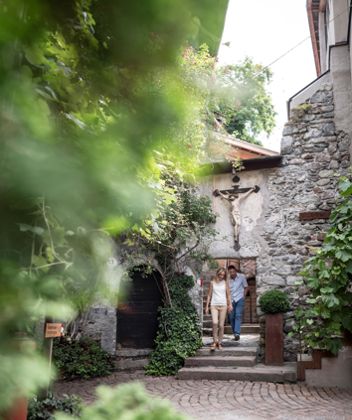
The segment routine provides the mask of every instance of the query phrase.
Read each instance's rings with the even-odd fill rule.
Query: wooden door
[[[160,277],[157,272],[146,276],[142,271],[133,271],[130,275],[129,290],[127,290],[125,299],[118,305],[117,312],[117,343],[118,347],[127,348],[153,348],[158,326],[158,308],[161,306],[162,300]]]

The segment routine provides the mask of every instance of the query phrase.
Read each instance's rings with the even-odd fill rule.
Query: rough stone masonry
[[[270,201],[265,210],[263,236],[265,245],[257,261],[257,275],[258,295],[271,288],[283,288],[288,294],[294,308],[297,303],[297,287],[293,286],[299,278],[299,273],[306,258],[322,243],[328,224],[327,216],[336,203],[337,193],[337,184],[340,176],[346,174],[350,165],[350,139],[344,131],[336,131],[334,120],[334,103],[332,87],[326,84],[303,104],[292,110],[291,118],[284,128],[281,149],[283,159],[282,166],[271,171],[268,180],[268,190],[270,194]],[[285,335],[285,360],[295,360],[299,344]],[[285,333],[289,332],[293,322],[293,313],[289,312],[285,319]],[[261,356],[264,348],[263,319],[261,315]]]

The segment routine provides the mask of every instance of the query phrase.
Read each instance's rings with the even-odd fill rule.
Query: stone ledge
[[[116,350],[116,357],[125,357],[130,358],[147,356],[154,350],[150,349],[140,349],[130,348],[126,348],[124,349],[120,349]]]
[[[148,363],[149,359],[145,358],[141,359],[132,359],[123,358],[125,359],[116,360],[115,363],[115,369],[118,370],[140,370],[144,368]]]

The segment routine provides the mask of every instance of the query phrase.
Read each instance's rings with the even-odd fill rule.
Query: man
[[[235,339],[237,341],[240,339],[240,335],[242,316],[244,308],[245,298],[248,288],[248,284],[246,278],[243,274],[237,272],[236,268],[233,264],[228,267],[229,275],[229,285],[230,291],[233,310],[230,314],[230,320]]]

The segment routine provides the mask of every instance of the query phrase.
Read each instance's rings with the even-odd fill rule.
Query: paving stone
[[[113,386],[123,383],[137,381],[144,384],[148,392],[153,396],[157,396],[171,401],[175,408],[181,412],[196,420],[226,420],[243,419],[247,420],[266,419],[291,420],[301,419],[314,420],[350,420],[352,411],[352,392],[328,388],[307,387],[303,384],[282,384],[240,381],[180,381],[173,377],[146,377],[143,372],[128,373],[117,372],[107,377],[84,381],[80,380],[55,383],[54,390],[56,394],[73,394],[80,395],[87,404],[95,400],[95,388],[101,384]]]

